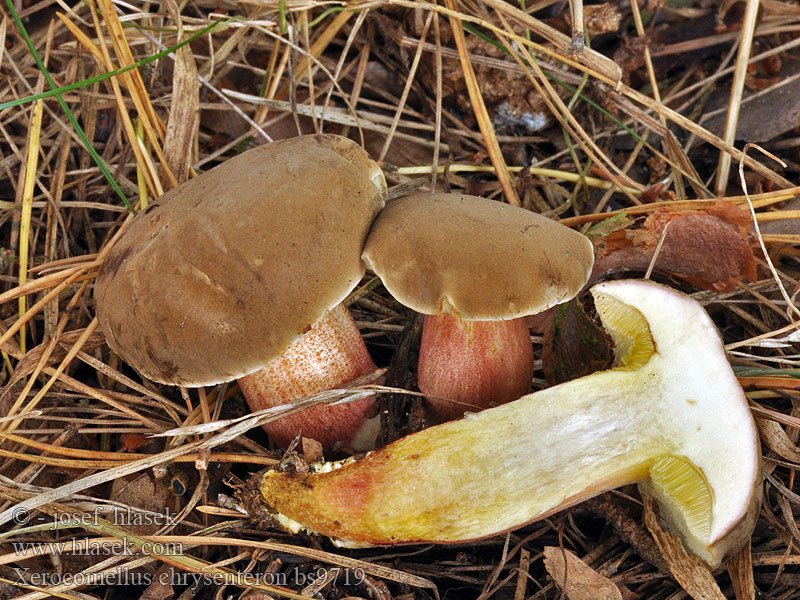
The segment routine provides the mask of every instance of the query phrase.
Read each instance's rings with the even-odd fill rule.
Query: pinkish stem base
[[[460,418],[465,411],[477,411],[514,400],[529,392],[534,366],[533,351],[529,332],[524,318],[502,321],[465,321],[454,315],[446,314],[425,316],[421,343],[418,373],[418,384],[421,391],[428,396],[428,406],[433,416],[441,421]]]
[[[345,383],[374,371],[376,367],[369,354],[359,331],[347,308],[340,304],[331,310],[281,356],[271,362],[265,368],[238,380],[239,385],[251,409],[255,411],[288,403],[315,393],[338,387]],[[318,406],[267,424],[263,427],[275,443],[285,448],[300,431],[303,436],[317,440],[327,449],[348,445],[360,451],[374,445],[375,437],[370,438],[368,416],[373,404],[371,397],[359,401],[337,406]]]

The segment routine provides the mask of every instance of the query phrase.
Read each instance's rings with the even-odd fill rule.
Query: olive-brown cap
[[[420,313],[435,314],[450,311],[467,320],[489,320],[510,319],[536,313],[575,296],[586,283],[593,264],[593,247],[588,238],[550,219],[524,209],[479,197],[456,194],[435,193],[414,195],[391,201],[376,219],[368,237],[362,257],[369,268],[381,278],[386,288],[398,301]]]
[[[365,273],[360,255],[369,227],[384,203],[386,187],[381,170],[356,143],[340,136],[314,135],[273,142],[244,153],[164,194],[157,203],[135,218],[106,259],[96,281],[95,296],[98,319],[111,348],[145,376],[157,382],[193,386],[218,384],[253,372],[281,354],[331,308],[343,300]]]

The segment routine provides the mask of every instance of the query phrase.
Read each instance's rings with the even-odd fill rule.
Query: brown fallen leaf
[[[800,79],[793,78],[800,72],[800,66],[794,61],[786,61],[778,78],[754,82],[751,75],[748,82],[752,84],[751,91],[745,93],[742,102],[736,132],[736,139],[759,143],[767,142],[795,128],[800,117]],[[704,127],[719,136],[724,131],[729,93],[726,89],[712,97],[708,107],[716,114],[702,123]],[[768,91],[763,91],[764,83],[773,84]]]
[[[655,271],[672,275],[698,287],[720,291],[730,291],[741,278],[756,280],[756,264],[747,234],[748,214],[739,208],[720,203],[704,211],[681,211],[659,210],[647,217],[642,228],[628,228],[616,231],[595,240],[599,252],[589,284],[604,279],[608,273],[622,271],[644,271],[649,266],[662,235],[664,240],[655,262]],[[667,234],[663,235],[664,229],[668,224]]]
[[[558,587],[563,590],[569,600],[623,600],[619,589],[611,580],[601,575],[570,551],[557,547],[548,546],[544,548],[545,566],[548,572]]]
[[[607,492],[588,500],[580,505],[596,516],[605,520],[614,530],[621,540],[630,545],[634,551],[665,575],[669,575],[669,569],[652,537],[641,522],[640,514],[636,514],[632,507],[632,501],[626,500],[612,492]]]
[[[613,2],[607,2],[601,4],[584,6],[584,18],[586,31],[591,38],[606,33],[614,33],[619,31],[620,24],[624,16],[617,3]],[[567,11],[564,14],[564,21],[567,25],[572,26],[571,14]],[[554,18],[550,23],[557,27],[559,26]]]
[[[303,437],[301,441],[303,456],[306,462],[311,463],[321,460],[323,456],[323,449],[322,444],[315,439]]]
[[[766,446],[782,458],[794,462],[800,462],[800,449],[791,440],[781,425],[774,421],[766,419],[756,419],[757,424],[761,438]]]
[[[736,600],[755,600],[756,596],[753,568],[751,546],[751,542],[749,542],[736,554],[730,559],[727,567],[729,572],[736,596]]]
[[[170,524],[170,519],[179,513],[182,506],[181,499],[173,493],[165,479],[158,479],[150,472],[143,472],[126,477],[114,479],[109,500],[122,504],[127,507],[118,509],[110,519],[116,524],[121,525],[135,534],[152,535],[163,526]]]
[[[784,234],[795,235],[800,234],[800,219],[794,218],[789,218],[785,219],[779,219],[767,221],[759,224],[762,234]],[[788,211],[795,211],[800,210],[800,198],[795,197],[782,205],[782,209]]]
[[[689,595],[695,600],[726,600],[717,583],[707,566],[699,559],[689,554],[680,539],[662,528],[656,513],[655,502],[647,495],[643,494],[645,524],[650,531],[667,563],[674,578]]]
[[[153,577],[150,584],[140,596],[139,600],[166,600],[174,596],[174,589],[170,582],[175,580],[175,567],[171,565],[162,565]]]

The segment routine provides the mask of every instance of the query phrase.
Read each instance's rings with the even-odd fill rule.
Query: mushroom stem
[[[336,538],[348,545],[386,545],[417,542],[457,542],[474,540],[522,526],[604,491],[628,483],[641,482],[662,507],[662,516],[679,532],[689,549],[714,567],[744,543],[754,526],[760,500],[758,439],[746,399],[730,367],[710,319],[696,302],[667,288],[647,282],[627,281],[597,285],[592,291],[604,325],[614,339],[618,356],[618,368],[583,377],[524,397],[514,402],[422,431],[334,470],[328,464],[309,476],[269,471],[257,482],[267,506],[282,524],[302,527]]]
[[[430,412],[439,422],[460,418],[465,411],[478,411],[515,400],[529,391],[534,369],[534,355],[529,332],[524,318],[501,321],[478,321],[464,320],[452,313],[426,315],[422,336],[418,369],[418,388],[426,395]]]
[[[237,381],[251,409],[255,411],[288,403],[308,395],[338,387],[347,382],[370,373],[376,369],[358,329],[349,311],[342,303],[328,312],[284,353],[262,369]],[[373,449],[376,435],[374,419],[368,419],[373,403],[372,397],[355,402],[334,406],[320,406],[267,423],[264,428],[276,444],[286,447],[298,433],[318,441],[327,449],[340,445],[348,445],[356,450]]]

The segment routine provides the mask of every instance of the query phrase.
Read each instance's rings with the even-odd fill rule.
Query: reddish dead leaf
[[[556,585],[563,590],[569,600],[622,600],[622,596],[616,585],[609,579],[601,575],[574,554],[561,548],[549,546],[544,548],[545,566]]]
[[[716,16],[718,24],[717,29],[718,32],[731,31],[741,29],[744,16],[744,2],[729,1],[721,3],[721,5]]]
[[[770,76],[774,76],[780,73],[783,62],[779,55],[773,55],[760,61],[756,64],[757,68],[760,72]]]
[[[639,199],[643,203],[651,203],[656,201],[664,189],[665,185],[663,182],[658,182],[647,189],[641,194]]]
[[[0,399],[5,399],[9,397],[8,391],[15,384],[34,372],[37,366],[50,345],[49,340],[29,350],[20,360],[16,366],[11,378],[0,391]],[[59,343],[54,348],[47,361],[46,365],[51,365],[61,361],[66,357],[68,351],[84,332],[84,329],[63,333],[59,338]],[[82,348],[84,352],[92,351],[104,343],[104,337],[102,333],[96,331],[87,339]],[[0,414],[7,414],[5,411]]]
[[[704,211],[679,211],[659,210],[648,216],[642,229],[628,229],[615,232],[598,241],[599,251],[591,281],[603,280],[608,273],[619,271],[646,270],[652,260],[656,248],[668,223],[669,227],[655,263],[655,270],[680,278],[695,286],[720,291],[729,291],[742,278],[756,280],[756,265],[745,228],[749,221],[748,213],[728,204],[720,203]]]
[[[752,225],[752,218],[748,210],[739,207],[728,202],[716,202],[704,211],[708,214],[716,216],[727,222],[741,226],[745,232],[749,230]]]
[[[776,77],[770,78],[759,77],[754,73],[747,73],[745,80],[745,84],[748,89],[756,91],[759,91],[774,87],[781,81],[781,78]]]
[[[126,452],[137,452],[142,446],[146,444],[148,440],[141,433],[127,433],[122,435],[120,440],[121,442],[122,450]]]

